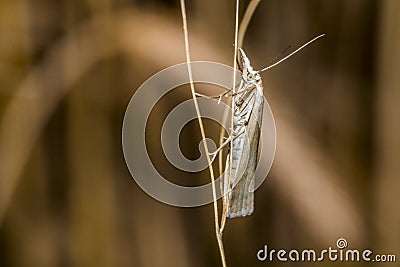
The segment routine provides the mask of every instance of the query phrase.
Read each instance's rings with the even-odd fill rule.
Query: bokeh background
[[[144,193],[133,181],[125,164],[121,144],[121,129],[125,109],[137,87],[158,70],[185,61],[182,25],[178,0],[1,0],[0,5],[0,266],[86,266],[221,266],[214,230],[212,205],[192,209],[172,207],[158,202]],[[400,74],[400,0],[262,0],[251,22],[244,41],[244,48],[256,68],[260,69],[281,55],[289,44],[293,49],[322,32],[327,36],[278,67],[263,73],[265,93],[275,116],[278,137],[275,162],[267,179],[256,193],[255,213],[248,218],[229,220],[224,233],[225,250],[229,266],[283,266],[291,263],[260,263],[255,255],[265,244],[274,249],[322,249],[335,246],[337,238],[346,238],[350,248],[371,249],[376,253],[400,255],[400,163]],[[232,65],[235,1],[187,0],[190,41],[193,60],[209,60]],[[152,112],[146,134],[149,152],[158,170],[172,181],[187,183],[205,183],[209,180],[207,170],[198,174],[183,173],[171,166],[163,156],[160,146],[160,131],[163,119],[175,105],[190,97],[189,88],[183,87],[167,95]],[[199,130],[195,121],[185,127],[181,136],[182,151],[189,159],[198,157]],[[241,1],[241,16],[249,1]],[[207,128],[217,128],[212,122],[207,122]],[[356,266],[374,266],[373,262]],[[320,265],[331,266],[329,261]],[[398,262],[386,266],[398,266]]]

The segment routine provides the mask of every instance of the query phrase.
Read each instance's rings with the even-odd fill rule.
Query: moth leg
[[[201,97],[205,98],[212,99],[218,98],[218,96],[207,96],[199,93],[195,93],[196,98],[197,97]]]
[[[218,148],[213,152],[209,153],[210,156],[212,156],[211,163],[213,162],[218,154],[226,145],[230,143],[232,139],[231,137],[232,136],[228,137],[226,141]]]
[[[233,135],[233,137],[231,136],[229,136],[223,144],[213,152],[209,153],[210,156],[212,156],[211,163],[213,162],[220,151],[227,145],[232,141],[236,139],[238,137],[245,132],[246,128],[244,127],[242,127],[246,125],[246,123],[243,123],[239,132],[239,133]]]
[[[199,93],[195,93],[196,96],[198,97],[202,97],[210,99],[220,99],[224,96],[228,96],[232,94],[230,89],[225,90],[223,93],[222,93],[218,95],[214,96],[207,96]]]
[[[239,91],[235,93],[231,93],[231,96],[235,96],[240,95],[244,93],[255,89],[255,87],[249,87],[249,88]]]
[[[195,96],[200,97],[208,98],[209,99],[219,99],[219,101],[221,100],[223,96],[227,96],[225,97],[231,96],[235,96],[243,93],[244,92],[254,89],[252,88],[240,91],[242,90],[240,90],[243,86],[243,79],[238,87],[238,92],[235,93],[235,92],[230,89],[227,89],[222,93],[218,95],[214,96],[209,96],[198,93],[195,93]]]

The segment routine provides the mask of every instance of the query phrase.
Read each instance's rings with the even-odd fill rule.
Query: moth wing
[[[264,99],[262,88],[255,88],[255,98],[249,112],[251,112],[246,128],[246,132],[237,138],[239,149],[237,155],[232,155],[232,159],[238,158],[236,166],[232,166],[232,174],[230,178],[230,185],[229,202],[227,214],[228,219],[252,214],[254,207],[254,177],[257,164],[259,143]],[[247,144],[247,139],[251,142]]]

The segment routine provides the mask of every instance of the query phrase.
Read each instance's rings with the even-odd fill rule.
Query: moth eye
[[[247,77],[249,80],[253,80],[254,77],[253,76],[250,72]]]

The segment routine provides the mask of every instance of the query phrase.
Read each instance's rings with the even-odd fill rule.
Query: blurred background
[[[160,203],[143,192],[131,178],[123,157],[121,142],[122,119],[130,99],[142,82],[163,68],[185,61],[183,32],[178,0],[2,0],[0,4],[0,266],[221,266],[215,235],[212,205],[189,209],[173,207]],[[346,238],[350,248],[371,249],[376,253],[400,255],[400,166],[399,162],[400,144],[400,76],[397,69],[400,64],[400,0],[262,0],[249,26],[243,45],[255,68],[260,69],[279,57],[289,44],[294,49],[320,33],[327,36],[279,66],[263,74],[264,91],[275,117],[277,132],[277,152],[271,172],[255,196],[255,214],[246,218],[229,220],[223,235],[228,266],[282,266],[280,262],[264,263],[257,261],[256,252],[265,245],[272,249],[318,249],[335,248],[337,239]],[[187,0],[187,8],[192,60],[209,60],[232,65],[235,1]],[[189,88],[181,87],[164,97],[151,114],[146,134],[149,153],[157,169],[172,181],[200,184],[209,182],[207,170],[196,174],[184,173],[171,166],[162,154],[160,136],[162,122],[174,106],[190,97]],[[201,139],[195,120],[184,128],[180,139],[183,153],[192,160],[199,156],[198,143]],[[241,1],[241,17],[249,1]],[[207,129],[217,127],[211,122],[207,122]],[[321,265],[331,266],[332,262],[324,261]],[[356,266],[374,266],[373,262]]]

